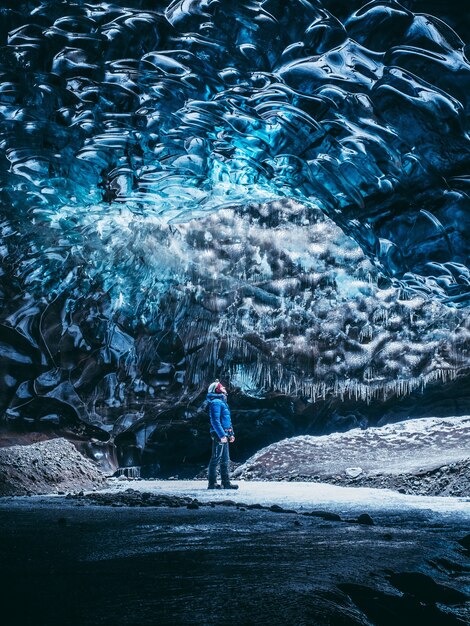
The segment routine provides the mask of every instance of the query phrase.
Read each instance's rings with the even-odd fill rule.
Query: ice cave
[[[470,625],[470,87],[470,9],[464,0],[172,0],[1,0],[0,9],[0,560],[5,563],[0,583],[11,603],[14,624],[148,625],[276,624],[325,626]],[[212,382],[225,384],[235,435],[230,442],[231,471],[241,488],[235,493],[207,493],[207,469],[212,446],[206,394]]]

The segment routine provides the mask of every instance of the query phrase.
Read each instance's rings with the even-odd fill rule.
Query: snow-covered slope
[[[354,429],[344,433],[336,433],[320,437],[302,436],[286,439],[262,449],[236,470],[235,475],[247,479],[290,480],[315,480],[340,482],[357,481],[364,485],[364,480],[388,477],[392,480],[404,475],[433,476],[438,469],[454,474],[465,472],[465,461],[470,458],[470,416],[461,417],[417,419],[365,430]],[[469,480],[468,470],[463,478]],[[395,479],[393,486],[398,487]]]

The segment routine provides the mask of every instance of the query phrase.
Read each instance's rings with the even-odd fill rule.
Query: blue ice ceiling
[[[460,307],[470,300],[469,104],[470,68],[462,39],[440,19],[410,10],[396,2],[372,2],[348,14],[341,3],[300,0],[188,0],[171,2],[130,1],[124,2],[3,2],[1,64],[1,163],[2,210],[6,228],[21,234],[15,250],[29,255],[37,276],[29,279],[41,290],[59,289],[68,274],[58,271],[73,254],[84,255],[96,273],[127,285],[140,278],[134,262],[119,268],[119,256],[111,262],[99,228],[135,216],[177,225],[227,206],[287,197],[324,212],[358,243],[383,274],[415,290]],[[113,297],[118,300],[123,289],[114,289]]]

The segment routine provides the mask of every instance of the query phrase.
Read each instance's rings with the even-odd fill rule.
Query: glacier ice
[[[468,226],[468,168],[470,157],[468,130],[468,99],[470,71],[463,40],[447,25],[433,16],[413,13],[396,2],[372,2],[351,13],[342,23],[335,15],[335,4],[300,0],[216,1],[71,3],[41,2],[31,11],[6,3],[2,52],[2,166],[3,207],[8,219],[19,220],[22,236],[32,245],[42,231],[35,267],[41,275],[89,236],[89,216],[101,212],[104,220],[120,219],[122,207],[132,214],[179,224],[225,206],[286,196],[321,209],[358,243],[383,272],[415,290],[433,294],[457,305],[467,302],[470,290]],[[102,248],[95,262],[104,262]]]
[[[40,1],[21,4],[6,0],[1,8],[0,89],[1,288],[0,347],[2,357],[0,395],[8,421],[80,421],[107,433],[121,434],[131,427],[139,439],[176,401],[188,407],[215,373],[225,375],[246,397],[263,398],[273,392],[314,401],[331,396],[369,400],[410,393],[430,383],[450,381],[468,371],[470,279],[469,120],[470,67],[466,42],[441,19],[413,10],[414,2],[343,3],[339,0],[223,0]]]

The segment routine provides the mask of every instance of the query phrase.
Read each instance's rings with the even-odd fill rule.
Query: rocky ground
[[[410,471],[393,474],[381,473],[373,474],[361,474],[357,476],[345,474],[331,477],[331,482],[338,485],[362,487],[382,488],[393,489],[403,493],[415,495],[444,496],[450,496],[465,497],[470,495],[470,458],[457,462],[451,463],[429,470]],[[350,473],[355,473],[353,468]]]
[[[303,626],[400,626],[465,626],[470,620],[470,584],[468,512],[429,515],[425,510],[393,512],[385,508],[358,515],[346,506],[342,515],[313,509],[293,510],[274,505],[250,506],[242,502],[242,493],[208,503],[191,497],[125,490],[121,493],[48,498],[5,498],[0,501],[0,583],[4,596],[2,611],[15,615],[15,624],[102,626],[120,625],[165,626],[288,624]]]
[[[73,444],[63,438],[57,438],[28,445],[0,448],[0,496],[15,495],[28,495],[75,491],[104,487],[106,483],[106,477],[93,462],[79,453]]]
[[[374,521],[369,514],[363,513],[347,520],[343,520],[340,515],[330,511],[320,510],[299,511],[274,504],[270,505],[243,501],[239,499],[231,499],[227,496],[222,498],[215,497],[211,500],[194,498],[190,496],[182,496],[171,493],[165,494],[137,490],[132,488],[128,488],[122,492],[105,492],[69,494],[65,497],[82,505],[93,505],[117,507],[154,507],[185,508],[195,510],[204,507],[234,507],[240,511],[253,510],[264,510],[276,513],[284,513],[319,518],[330,521],[346,521],[350,523],[369,525],[373,525]]]
[[[400,472],[388,473],[386,469],[382,472],[372,473],[366,472],[360,467],[348,467],[343,472],[330,475],[307,474],[299,473],[288,476],[276,473],[276,477],[269,477],[258,471],[252,472],[250,465],[247,471],[244,466],[240,466],[240,471],[234,470],[235,476],[246,480],[259,479],[270,481],[286,480],[290,481],[326,483],[342,486],[365,487],[380,489],[391,489],[408,495],[466,497],[470,495],[470,458],[438,466],[431,469],[422,468]]]
[[[347,486],[386,488],[410,494],[464,496],[470,496],[470,417],[448,418],[423,418],[364,430],[354,429],[345,433],[337,433],[320,437],[303,436],[286,439],[261,450],[234,471],[234,475],[245,480],[276,480],[324,482]]]

